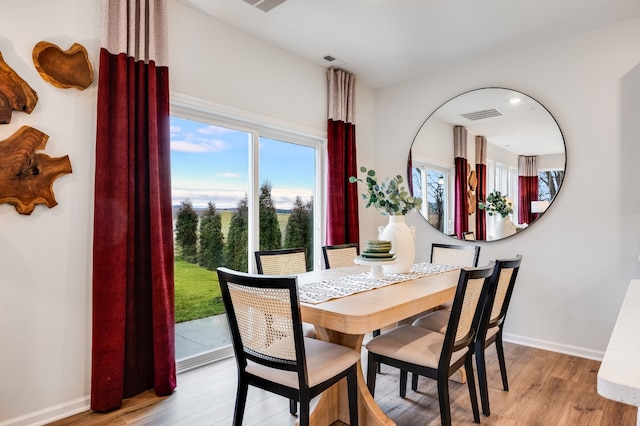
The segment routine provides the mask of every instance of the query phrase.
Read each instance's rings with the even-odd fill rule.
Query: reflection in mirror
[[[415,136],[409,156],[409,183],[414,195],[422,197],[424,201],[421,213],[433,227],[454,238],[462,239],[472,234],[476,240],[495,240],[505,238],[531,226],[547,209],[556,197],[563,181],[566,163],[565,143],[560,129],[550,112],[534,99],[520,92],[503,88],[484,88],[466,92],[446,102],[428,117]]]

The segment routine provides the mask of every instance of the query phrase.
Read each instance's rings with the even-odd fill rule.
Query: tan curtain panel
[[[519,176],[538,176],[538,165],[537,167],[538,160],[538,156],[518,156],[518,170]]]
[[[487,152],[487,139],[483,136],[476,136],[475,139],[476,164],[486,164]]]
[[[462,126],[454,126],[454,157],[462,158],[466,159],[467,155],[467,129]]]
[[[355,76],[342,70],[336,69],[329,69],[327,73],[328,81],[328,118],[332,120],[341,121],[348,123],[354,123],[355,111]]]

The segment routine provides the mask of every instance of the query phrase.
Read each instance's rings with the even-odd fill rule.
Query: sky
[[[206,207],[209,201],[214,201],[217,209],[233,209],[248,191],[250,134],[244,132],[179,118],[171,117],[170,125],[171,139],[172,205],[178,205],[186,199],[190,200],[194,207]],[[268,178],[272,186],[272,197],[277,208],[282,209],[290,209],[297,195],[307,202],[313,194],[315,179],[315,149],[265,138],[260,138],[260,182],[261,186]]]

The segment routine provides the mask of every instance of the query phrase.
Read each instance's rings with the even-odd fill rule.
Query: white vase
[[[383,267],[386,272],[393,273],[407,273],[414,263],[415,255],[415,227],[409,227],[405,222],[405,217],[402,215],[390,215],[388,225],[378,227],[379,232],[378,239],[391,241],[391,250],[395,253],[396,259],[396,263],[392,265],[388,265]]]
[[[496,220],[495,226],[494,239],[501,239],[507,237],[516,233],[516,229],[514,225],[509,216],[503,217],[501,215],[497,215]]]

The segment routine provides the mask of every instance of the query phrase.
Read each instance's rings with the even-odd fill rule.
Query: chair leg
[[[418,381],[419,375],[416,373],[412,373],[412,385],[411,387],[413,391],[417,391],[418,387]]]
[[[506,365],[503,346],[502,337],[502,329],[497,334],[495,343],[497,352],[500,369],[502,378],[503,388],[505,391],[509,391],[507,376]]]
[[[358,426],[358,406],[357,383],[357,365],[354,365],[351,370],[350,374],[347,376],[349,401],[350,422],[350,426]]]
[[[290,399],[290,414],[295,415],[296,415],[297,411],[297,401],[293,399]]]
[[[380,336],[381,332],[381,329],[377,329],[372,332],[372,335],[375,339],[375,337]],[[377,365],[377,373],[380,373],[381,371],[381,365],[379,362]]]
[[[475,423],[480,423],[480,416],[478,407],[478,403],[473,368],[473,352],[470,351],[465,361],[466,370],[468,371],[467,376],[468,387],[469,391],[473,414]]]
[[[407,380],[408,373],[405,369],[400,371],[399,390],[399,395],[401,398],[405,398],[406,396]]]
[[[367,377],[367,386],[373,398],[375,392],[376,372],[377,362],[373,353],[369,352],[368,356]]]
[[[310,418],[310,398],[309,393],[301,392],[300,401],[300,412],[298,422],[300,426],[309,426]]]
[[[242,426],[243,418],[245,409],[246,401],[248,390],[248,382],[240,375],[238,378],[238,384],[237,389],[236,402],[233,422],[234,426]]]
[[[478,385],[480,392],[480,396],[483,414],[486,416],[490,416],[490,411],[488,389],[486,367],[484,346],[483,342],[478,342],[475,354],[478,377]]]
[[[450,405],[448,383],[448,377],[444,374],[438,374],[437,384],[438,392],[439,405],[440,409],[441,420],[442,426],[451,426],[451,418]]]

